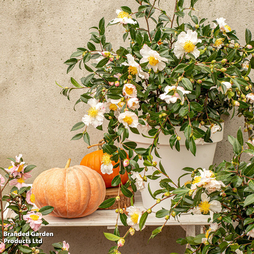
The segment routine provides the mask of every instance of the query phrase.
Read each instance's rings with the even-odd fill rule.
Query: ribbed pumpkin
[[[101,149],[99,150],[97,150],[86,155],[84,157],[81,161],[80,165],[83,165],[91,168],[92,169],[93,169],[100,174],[105,182],[106,186],[106,188],[108,188],[112,187],[111,183],[114,177],[118,175],[119,173],[119,167],[113,168],[113,173],[111,174],[102,174],[101,171],[101,166],[103,154],[103,150]],[[121,175],[121,180],[124,185],[128,180],[128,174],[126,171],[125,174]],[[113,166],[116,164],[113,160],[112,162]]]
[[[93,213],[104,200],[106,193],[106,189],[105,184],[101,176],[95,171],[85,166],[77,165],[69,168],[70,162],[69,158],[65,168],[53,168],[45,171],[38,176],[35,180],[32,187],[32,191],[35,196],[35,205],[40,208],[47,205],[55,207],[52,213],[55,217],[74,218],[83,217]]]

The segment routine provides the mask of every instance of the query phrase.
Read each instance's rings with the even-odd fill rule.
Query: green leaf
[[[75,79],[71,77],[71,82],[75,87],[79,88],[83,88],[84,87],[80,85]]]
[[[237,135],[237,139],[241,146],[243,146],[244,140],[243,139],[243,135],[241,130],[241,126],[238,130]]]
[[[245,207],[253,203],[254,203],[254,194],[250,194],[252,195],[247,196],[244,202],[244,207]]]
[[[63,247],[63,243],[59,242],[57,243],[53,243],[52,246],[57,249],[62,249]]]
[[[84,142],[87,143],[90,147],[90,137],[88,133],[86,132],[85,131],[83,138]]]
[[[39,211],[41,213],[43,214],[41,215],[46,215],[51,213],[54,209],[54,207],[50,206],[46,206],[42,207]]]
[[[96,68],[100,68],[106,65],[108,62],[109,61],[108,58],[103,58],[96,66]]]
[[[156,217],[158,218],[162,218],[168,215],[169,215],[169,210],[163,209],[160,210],[156,212]]]
[[[35,168],[37,166],[33,165],[29,165],[25,167],[24,171],[25,173],[29,172]]]
[[[186,89],[192,91],[193,90],[193,86],[191,82],[188,78],[184,78],[181,80],[183,84]]]
[[[228,139],[229,141],[233,147],[233,150],[236,155],[240,154],[242,150],[242,146],[241,145],[237,139],[230,135],[229,134]]]
[[[78,140],[82,138],[83,137],[83,133],[79,133],[77,134],[74,136],[73,136],[71,140]]]
[[[251,180],[248,185],[253,191],[254,189],[254,181],[252,180]]]
[[[83,122],[79,122],[77,123],[72,127],[71,131],[75,131],[84,127],[85,125]]]
[[[122,193],[127,197],[131,197],[134,195],[132,193],[126,186],[122,185],[121,188]]]
[[[152,231],[152,233],[150,237],[150,239],[152,239],[162,231],[162,226],[159,227]],[[172,252],[171,254],[173,254]]]
[[[140,230],[142,230],[148,217],[148,213],[146,212],[144,213],[143,213],[140,219],[139,226]]]
[[[104,35],[105,31],[105,21],[104,16],[99,22],[99,29],[100,35]]]
[[[18,248],[21,252],[26,253],[32,253],[32,249],[26,246],[22,245],[18,245]]]
[[[104,232],[104,235],[108,240],[113,241],[118,241],[121,237],[118,236],[113,234]]]
[[[22,227],[22,232],[24,232],[24,233],[28,231],[30,228],[30,224],[27,223],[23,225],[25,226]]]
[[[115,176],[112,180],[111,185],[113,186],[117,186],[121,183],[121,179],[120,175]]]
[[[107,208],[112,206],[115,202],[115,198],[110,198],[104,201],[100,204],[99,208]]]
[[[138,145],[134,142],[130,141],[128,142],[124,142],[123,145],[125,147],[128,149],[135,149],[137,146]]]
[[[246,44],[249,44],[252,38],[252,36],[251,31],[247,28],[246,27],[245,34],[245,38]]]
[[[128,226],[127,221],[127,215],[123,213],[122,215],[120,212],[120,219],[122,223],[124,226]]]
[[[133,13],[132,12],[131,9],[127,6],[121,6],[121,8],[123,11],[128,13],[129,14]]]

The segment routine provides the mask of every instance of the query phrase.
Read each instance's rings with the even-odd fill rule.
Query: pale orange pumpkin
[[[106,188],[108,188],[112,187],[111,183],[114,177],[118,175],[119,173],[119,167],[113,168],[113,173],[111,174],[102,174],[101,169],[102,160],[103,154],[103,150],[101,149],[99,149],[84,156],[82,160],[81,161],[80,165],[83,165],[91,168],[98,172],[102,177],[105,182],[106,186]],[[126,174],[120,175],[122,184],[125,184],[128,180],[128,174],[126,170],[125,173]],[[116,162],[112,161],[113,166],[115,166]]]
[[[45,171],[38,176],[35,180],[32,187],[32,191],[35,196],[35,203],[38,208],[49,205],[54,207],[52,214],[57,217],[72,218],[84,217],[94,212],[105,199],[106,191],[105,183],[100,175],[89,167],[78,165],[69,168],[70,162],[69,158],[65,168],[53,168]]]

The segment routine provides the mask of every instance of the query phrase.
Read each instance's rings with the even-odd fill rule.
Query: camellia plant
[[[241,44],[238,40],[235,31],[231,29],[223,17],[209,22],[204,18],[200,20],[194,14],[194,6],[198,0],[191,0],[188,6],[181,0],[176,0],[174,10],[170,15],[159,7],[160,0],[136,0],[137,8],[134,12],[129,6],[123,6],[116,11],[116,17],[109,21],[108,26],[116,26],[120,33],[124,28],[123,41],[130,43],[127,47],[121,46],[117,49],[113,49],[111,42],[107,41],[105,19],[101,19],[98,26],[92,27],[91,38],[83,47],[78,48],[65,63],[68,67],[67,74],[75,67],[84,68],[86,74],[81,76],[79,81],[71,77],[72,87],[64,87],[59,85],[62,89],[62,94],[70,98],[70,93],[74,90],[82,92],[74,107],[81,103],[87,104],[88,109],[81,120],[73,126],[72,131],[83,130],[74,136],[73,140],[83,139],[90,146],[89,127],[93,127],[104,132],[102,146],[105,157],[110,158],[102,161],[102,168],[107,168],[108,175],[112,172],[113,166],[110,160],[116,163],[114,167],[120,166],[119,175],[112,180],[112,186],[119,186],[123,194],[129,197],[133,195],[128,189],[130,185],[134,191],[144,189],[144,182],[148,177],[152,179],[161,177],[160,189],[151,194],[158,203],[162,200],[172,197],[172,191],[178,189],[179,185],[173,182],[161,163],[153,158],[152,153],[159,157],[159,152],[157,148],[163,133],[163,138],[167,138],[172,149],[180,150],[180,136],[176,127],[180,125],[180,132],[184,133],[186,147],[192,154],[196,155],[196,143],[201,141],[211,143],[211,134],[222,129],[222,116],[231,114],[244,117],[245,130],[252,141],[253,131],[253,105],[254,101],[253,84],[249,75],[251,70],[254,66],[254,43],[250,29],[245,30],[245,43]],[[143,213],[133,206],[124,213],[121,209],[117,209],[123,224],[132,226],[129,233],[143,228],[151,208]],[[128,141],[130,132],[146,136],[150,142],[148,148],[138,147],[135,141]],[[119,200],[119,196],[105,201],[101,207],[108,207]],[[126,170],[129,174],[129,181],[123,186],[120,177]],[[118,230],[116,226],[115,236],[107,235],[111,240],[118,238]],[[148,168],[153,168],[154,172],[152,176],[146,173]],[[184,23],[182,18],[188,13],[189,22]],[[145,27],[140,26],[139,20],[144,21]],[[143,158],[143,166],[138,165],[139,160]]]
[[[216,167],[212,165],[209,169],[187,169],[192,171],[192,181],[184,186],[175,191],[176,196],[173,201],[171,213],[173,212],[176,217],[185,212],[190,211],[194,213],[211,214],[210,225],[205,231],[205,233],[194,237],[188,237],[184,239],[179,239],[177,243],[184,244],[188,244],[192,248],[187,248],[185,253],[218,253],[222,253],[226,254],[233,253],[241,254],[245,253],[250,254],[254,252],[254,219],[253,217],[254,209],[253,205],[254,201],[254,151],[253,141],[248,140],[246,150],[241,130],[239,129],[236,138],[229,136],[228,139],[232,145],[234,154],[231,162],[224,161]],[[243,153],[247,153],[252,157],[248,162],[241,160]]]
[[[42,236],[51,234],[47,232],[42,233],[38,232],[42,225],[46,225],[49,223],[42,217],[52,212],[54,208],[51,206],[46,206],[39,209],[35,207],[34,202],[35,198],[30,186],[24,181],[32,176],[30,173],[35,167],[34,165],[26,165],[21,154],[14,159],[11,157],[11,166],[7,168],[0,168],[4,172],[4,176],[0,174],[0,210],[1,214],[0,219],[0,253],[7,254],[36,253],[44,253],[42,249],[39,248],[43,242]],[[64,241],[63,242],[53,244],[55,251],[51,251],[50,254],[68,254],[69,244]],[[4,190],[8,184],[13,186],[9,194],[4,194]],[[4,216],[6,210],[12,211],[8,213],[11,216]],[[6,207],[4,207],[4,202],[8,202]]]

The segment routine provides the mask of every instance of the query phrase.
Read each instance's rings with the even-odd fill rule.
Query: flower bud
[[[240,47],[239,43],[235,43],[234,48],[239,48]]]
[[[223,64],[225,64],[227,61],[227,59],[224,59],[220,62]]]
[[[158,198],[156,201],[157,204],[161,202],[161,199]]]
[[[237,188],[233,188],[233,190],[232,188],[233,192],[237,193],[235,192],[237,192]]]
[[[143,176],[143,181],[146,182],[147,182],[147,177],[145,176]]]
[[[198,23],[197,25],[196,23],[195,28],[198,29],[199,27]]]
[[[118,87],[120,83],[118,82],[120,81],[115,81],[115,86]]]
[[[155,161],[154,160],[152,164],[155,168],[157,166],[157,162]]]
[[[120,238],[117,243],[118,248],[119,247],[123,247],[125,243],[125,239],[124,238]]]
[[[119,209],[115,209],[115,212],[118,213],[119,211]]]
[[[135,229],[131,227],[130,226],[129,232],[132,237],[135,233]]]
[[[202,84],[202,80],[198,79],[200,80],[197,80],[198,85],[199,84]]]
[[[220,68],[221,72],[226,72],[228,70],[225,68],[221,68],[221,70]]]
[[[129,159],[124,159],[123,164],[124,167],[127,167],[130,163]]]
[[[128,75],[128,79],[132,79],[132,75]]]
[[[249,77],[245,76],[244,79],[245,81],[249,81]]]
[[[175,217],[176,215],[175,211],[172,211],[171,214],[172,217]]]
[[[166,215],[165,218],[165,220],[169,220],[170,216],[168,215]]]
[[[165,196],[167,197],[171,195],[170,194],[169,192],[165,192],[164,195]]]
[[[120,196],[116,196],[115,200],[116,198],[116,201],[120,201]]]
[[[147,208],[147,213],[150,214],[152,213],[152,211],[150,207],[148,210]]]
[[[252,49],[252,45],[248,44],[246,47],[249,49]]]
[[[181,137],[179,136],[177,136],[177,140],[180,141],[181,139]]]
[[[119,210],[120,214],[123,214],[123,209],[120,208]]]

